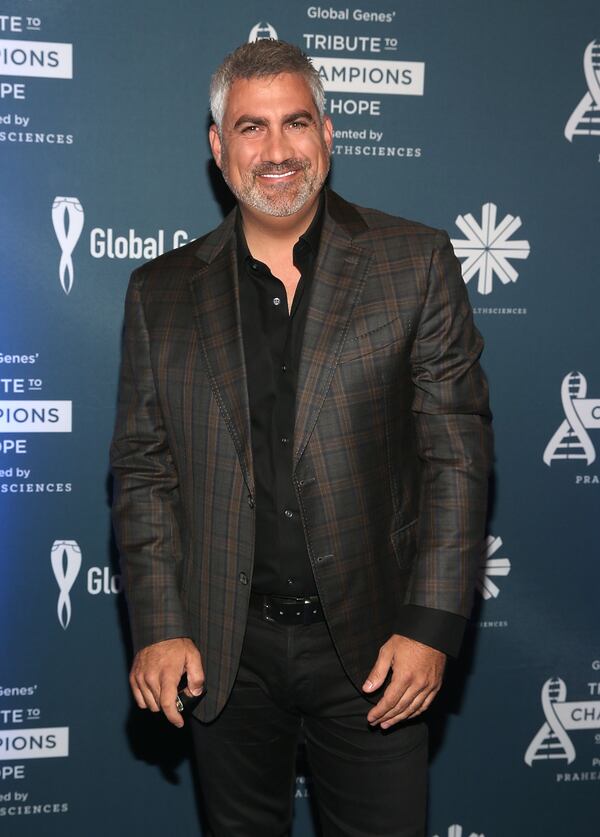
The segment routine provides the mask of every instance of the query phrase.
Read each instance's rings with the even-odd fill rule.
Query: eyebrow
[[[242,114],[236,121],[234,125],[234,129],[245,123],[249,123],[261,126],[269,126],[269,120],[263,117],[255,116],[248,114]],[[315,121],[313,116],[308,110],[300,110],[283,116],[282,124],[287,124],[302,118],[313,122]]]

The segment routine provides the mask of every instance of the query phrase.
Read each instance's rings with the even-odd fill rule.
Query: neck
[[[239,203],[244,232],[250,252],[258,258],[271,253],[280,253],[284,251],[291,251],[301,235],[307,230],[316,214],[319,203],[319,193],[313,200],[304,205],[300,211],[290,216],[280,217],[258,212]]]

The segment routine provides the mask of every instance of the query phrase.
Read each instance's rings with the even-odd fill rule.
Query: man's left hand
[[[363,685],[363,691],[370,693],[381,687],[390,669],[392,669],[391,680],[379,702],[368,712],[367,719],[372,726],[379,725],[385,729],[401,721],[416,717],[428,708],[441,687],[446,658],[444,653],[419,642],[400,635],[394,634],[381,648],[376,662]]]

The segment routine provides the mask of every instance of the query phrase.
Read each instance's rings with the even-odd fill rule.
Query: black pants
[[[282,626],[264,621],[258,613],[250,612],[239,671],[230,699],[220,716],[209,725],[190,719],[205,809],[213,837],[282,837],[290,831],[297,743],[303,728],[319,814],[324,837],[423,837],[425,829],[427,750],[427,730],[422,722],[407,722],[384,731],[369,727],[366,716],[371,704],[354,688],[342,668],[325,623],[302,626]]]

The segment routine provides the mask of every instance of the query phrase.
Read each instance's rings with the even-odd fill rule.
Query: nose
[[[293,147],[290,136],[286,131],[286,126],[272,128],[268,133],[265,144],[263,148],[263,160],[278,164],[294,156]]]

